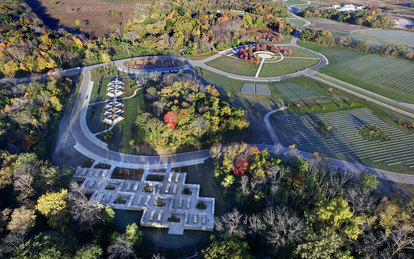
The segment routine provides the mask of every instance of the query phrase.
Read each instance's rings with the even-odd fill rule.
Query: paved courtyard
[[[188,184],[185,183],[187,173],[172,172],[171,168],[167,168],[166,172],[152,172],[146,169],[140,181],[135,180],[111,179],[113,169],[78,168],[75,173],[74,178],[79,181],[83,181],[82,188],[92,194],[89,201],[111,206],[116,209],[127,210],[138,210],[143,212],[140,222],[141,226],[155,227],[160,228],[169,228],[169,234],[182,235],[185,229],[190,230],[197,230],[212,231],[214,227],[214,212],[215,198],[199,197],[200,185]]]

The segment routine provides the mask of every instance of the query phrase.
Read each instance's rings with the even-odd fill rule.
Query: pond
[[[128,224],[136,223],[142,231],[144,239],[153,243],[158,246],[165,248],[179,249],[184,248],[190,254],[186,256],[194,255],[193,251],[198,251],[203,248],[209,243],[210,237],[213,233],[208,231],[199,231],[185,230],[183,235],[168,235],[168,229],[164,229],[148,227],[143,227],[139,224],[141,217],[143,213],[139,211],[114,210],[115,214],[114,223],[118,231],[123,232]]]

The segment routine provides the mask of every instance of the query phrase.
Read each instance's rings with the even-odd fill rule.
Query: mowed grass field
[[[363,53],[348,49],[340,48],[329,48],[321,47],[311,43],[302,42],[299,44],[324,54],[329,60],[329,65],[319,70],[321,72],[336,78],[373,92],[398,101],[410,103],[414,103],[414,63],[406,60]]]
[[[277,63],[275,63],[263,64],[262,68],[260,72],[259,77],[267,77],[278,76],[297,72],[313,66],[318,64],[321,61],[318,59],[287,59],[287,58],[282,61]]]
[[[292,55],[290,56],[285,55],[285,60],[275,63],[264,63],[258,77],[265,77],[278,76],[293,73],[313,66],[319,63],[319,59],[313,54],[307,50],[295,47],[286,47],[292,50]],[[254,77],[259,67],[255,62],[253,64],[249,63],[237,58],[225,56],[220,57],[206,63],[207,65],[220,70],[230,73],[238,75],[249,76]],[[305,57],[306,59],[300,59],[300,57]],[[316,58],[314,59],[307,59],[308,58]]]
[[[258,64],[252,63],[242,61],[241,59],[224,56],[220,57],[206,63],[206,65],[207,65],[220,70],[234,74],[239,75],[251,76],[255,76],[257,70],[259,66]]]

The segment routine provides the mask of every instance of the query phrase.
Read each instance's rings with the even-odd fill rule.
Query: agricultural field
[[[373,45],[380,46],[385,44],[398,45],[405,45],[410,47],[414,46],[414,33],[412,32],[399,31],[385,30],[359,30],[351,33],[338,31],[331,31],[333,36],[345,36],[357,41],[366,41]]]
[[[414,103],[414,89],[413,85],[414,79],[414,63],[406,60],[396,58],[386,57],[370,54],[366,54],[348,49],[338,48],[328,48],[320,47],[310,43],[300,43],[302,46],[306,46],[325,55],[330,61],[329,65],[319,70],[321,72],[336,78],[373,92],[395,100],[410,103]]]
[[[363,30],[365,31],[361,31],[355,32],[355,34],[362,35],[387,42],[387,43],[403,45],[414,47],[414,32],[403,31],[397,30]]]
[[[414,139],[414,133],[407,134],[386,123],[366,109],[350,109],[350,110],[298,116],[297,114],[278,115],[272,117],[274,127],[277,128],[277,133],[284,145],[290,145],[295,144],[300,150],[304,150],[310,152],[319,152],[332,157],[354,162],[363,163],[387,170],[409,173],[414,173]],[[360,132],[363,127],[369,125],[377,125],[386,135],[388,139],[380,140],[368,140],[363,138]],[[317,129],[321,122],[325,125],[329,125],[331,129],[328,134],[323,134]]]
[[[89,1],[75,0],[53,1],[47,0],[40,0],[36,1],[27,1],[30,6],[42,17],[46,24],[52,27],[56,27],[59,26],[73,29],[77,29],[92,36],[102,36],[114,33],[119,25],[129,19],[133,13],[137,11],[138,4],[149,3],[149,1],[143,0],[135,0],[112,2],[108,2],[100,0],[87,0]],[[78,19],[82,24],[77,26],[75,23]]]

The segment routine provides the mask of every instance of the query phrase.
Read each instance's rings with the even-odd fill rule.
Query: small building
[[[356,6],[352,4],[342,4],[338,5],[332,5],[332,9],[335,9],[342,12],[347,11],[358,11],[362,10],[366,8],[366,6]]]

